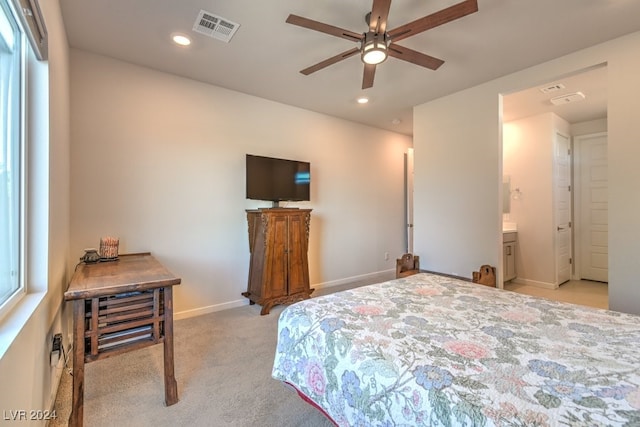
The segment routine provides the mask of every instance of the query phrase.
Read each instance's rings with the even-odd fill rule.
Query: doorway
[[[512,282],[548,288],[556,288],[567,281],[580,279],[606,281],[608,250],[603,244],[607,239],[605,208],[601,205],[607,198],[607,191],[602,187],[607,168],[602,162],[586,167],[586,160],[577,156],[593,157],[597,154],[601,160],[606,162],[606,146],[602,145],[602,135],[606,141],[607,113],[606,90],[606,64],[602,64],[559,78],[552,82],[503,96],[503,174],[511,177],[511,212],[503,215],[503,223],[507,221],[515,224],[518,230],[518,243],[516,249],[516,277]],[[581,92],[580,102],[552,103],[551,98],[575,97],[569,95]],[[511,135],[526,141],[528,146],[509,146],[507,138]],[[516,166],[509,163],[514,151],[522,158]],[[582,187],[581,181],[588,178],[595,181]],[[591,206],[581,207],[582,200],[590,200]],[[535,171],[528,174],[521,172],[528,167]],[[546,203],[546,211],[538,208]],[[537,212],[527,215],[527,209]],[[582,152],[578,145],[584,143]]]
[[[413,202],[414,180],[414,153],[413,148],[408,148],[407,152],[404,156],[404,182],[404,187],[405,195],[404,193],[405,207],[405,253],[413,253]]]
[[[574,139],[575,203],[576,214],[575,221],[577,232],[575,236],[576,250],[575,278],[603,282],[608,282],[608,148],[607,133],[602,132],[594,134],[578,136]]]
[[[554,191],[553,210],[554,208],[554,219],[556,232],[555,239],[555,269],[556,275],[555,282],[558,286],[570,280],[571,276],[572,250],[571,244],[572,240],[572,199],[571,176],[571,160],[570,137],[559,132],[555,132],[554,139],[554,157],[553,161],[554,175],[553,181]]]

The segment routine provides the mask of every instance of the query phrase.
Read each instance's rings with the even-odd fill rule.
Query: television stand
[[[292,303],[309,298],[314,289],[309,286],[308,245],[311,209],[285,208],[271,209],[246,210],[249,236],[250,264],[247,291],[242,293],[244,297],[248,298],[251,304],[258,304],[262,306],[261,315],[266,315],[274,305]]]

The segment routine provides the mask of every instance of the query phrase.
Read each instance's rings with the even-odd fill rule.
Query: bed
[[[272,374],[274,378],[294,388],[302,398],[318,408],[337,426],[640,426],[640,316],[562,303],[477,285],[457,279],[426,273],[415,275],[302,301],[284,309],[279,318],[277,347]]]

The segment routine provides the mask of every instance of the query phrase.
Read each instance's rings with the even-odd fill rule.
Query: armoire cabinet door
[[[309,287],[308,269],[307,250],[308,246],[306,226],[306,215],[293,215],[289,217],[289,237],[287,255],[288,270],[289,274],[288,281],[288,294],[290,295],[302,292],[308,291]]]
[[[268,270],[264,278],[268,281],[268,285],[264,287],[264,292],[263,296],[266,298],[277,297],[287,295],[287,258],[286,254],[288,245],[288,217],[284,215],[272,215],[269,219],[267,242],[267,254],[266,259],[268,262]]]

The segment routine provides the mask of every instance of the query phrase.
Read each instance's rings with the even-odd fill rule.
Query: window
[[[24,292],[21,264],[22,255],[22,168],[23,148],[22,139],[22,88],[24,59],[23,50],[23,36],[7,0],[0,0],[0,314],[7,310]]]

